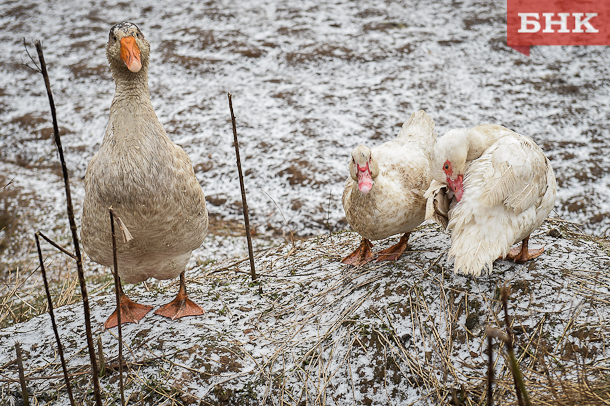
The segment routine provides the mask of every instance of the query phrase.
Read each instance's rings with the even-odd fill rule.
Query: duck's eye
[[[142,35],[139,31],[138,33],[136,33],[137,38],[141,39]]]
[[[116,35],[113,35],[113,40],[116,41],[117,41],[117,39]]]
[[[445,171],[446,170],[449,170],[449,164],[446,163],[444,166]]]
[[[356,163],[355,162],[355,160],[352,156],[352,162]]]

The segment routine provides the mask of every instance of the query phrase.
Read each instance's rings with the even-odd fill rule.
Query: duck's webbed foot
[[[522,241],[521,247],[512,248],[506,257],[506,259],[512,260],[516,263],[523,263],[527,261],[538,257],[544,252],[544,248],[536,249],[528,249],[528,244],[529,236]]]
[[[149,305],[142,305],[132,301],[121,291],[119,292],[120,298],[121,324],[130,323],[137,323],[154,307]],[[118,318],[117,309],[114,311],[105,322],[104,327],[108,329],[118,326]]]
[[[203,315],[205,312],[201,307],[188,298],[185,287],[185,283],[184,272],[182,272],[180,276],[180,289],[177,295],[173,301],[164,305],[154,313],[174,320],[182,317]]]
[[[401,238],[398,243],[388,248],[377,253],[377,262],[386,261],[395,261],[403,254],[407,247],[408,240],[411,233],[405,233]]]
[[[374,259],[374,255],[371,250],[373,244],[367,239],[363,238],[361,243],[357,249],[353,252],[344,258],[340,261],[345,264],[357,266],[365,264],[369,262]]]

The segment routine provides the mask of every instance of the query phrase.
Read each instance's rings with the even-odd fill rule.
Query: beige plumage
[[[448,257],[455,258],[455,270],[478,276],[484,269],[492,270],[493,261],[499,257],[507,257],[520,263],[539,256],[544,249],[532,250],[528,249],[529,234],[541,225],[553,207],[556,194],[556,182],[551,164],[542,151],[530,138],[516,133],[501,126],[487,124],[472,128],[452,130],[438,139],[434,149],[432,172],[434,179],[426,193],[427,204],[426,218],[432,218],[451,230],[452,242]],[[520,249],[510,250],[511,245],[523,241]]]
[[[358,146],[352,151],[349,163],[350,176],[346,180],[342,201],[347,220],[353,229],[363,237],[360,247],[341,261],[347,264],[359,265],[372,260],[375,255],[369,250],[372,246],[369,240],[379,240],[398,234],[404,234],[399,243],[392,247],[377,253],[377,260],[396,260],[406,248],[410,232],[424,221],[426,201],[423,196],[431,180],[429,165],[432,150],[436,136],[433,120],[423,110],[414,113],[404,125],[396,138],[372,149],[362,145]]]
[[[111,28],[106,50],[116,89],[104,138],[99,151],[89,163],[86,174],[81,236],[85,251],[94,262],[111,267],[113,262],[108,209],[111,205],[134,238],[130,242],[118,241],[118,265],[120,278],[127,283],[138,283],[148,278],[169,279],[181,276],[181,290],[187,300],[173,305],[188,307],[198,306],[189,301],[184,290],[184,271],[192,251],[202,244],[208,229],[208,217],[203,192],[195,176],[191,161],[183,149],[171,142],[153,110],[148,87],[148,70],[150,46],[137,26],[131,23],[120,23]],[[149,310],[133,308],[136,313],[133,319],[123,316],[125,321],[137,321]],[[165,316],[180,317],[187,314],[166,312]]]

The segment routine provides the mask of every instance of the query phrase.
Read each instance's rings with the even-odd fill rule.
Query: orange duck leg
[[[134,302],[125,295],[119,282],[119,297],[121,317],[121,324],[130,323],[138,323],[154,306],[142,305]],[[117,309],[114,311],[105,322],[104,327],[108,329],[118,326],[118,322]]]
[[[189,316],[195,316],[204,314],[205,312],[201,307],[188,298],[185,286],[185,272],[183,271],[180,275],[180,289],[175,299],[171,302],[164,305],[155,312],[156,314],[170,318],[174,320],[178,318]]]
[[[344,258],[340,261],[345,264],[357,266],[365,264],[369,262],[374,259],[374,255],[371,250],[373,244],[367,239],[363,238],[361,243],[357,249],[353,252]]]
[[[529,235],[522,242],[521,247],[511,249],[509,253],[505,258],[512,260],[516,263],[523,263],[527,261],[538,257],[544,252],[544,248],[536,249],[528,249],[528,245]]]
[[[406,249],[410,233],[405,233],[401,238],[398,243],[384,250],[378,252],[377,257],[377,262],[386,261],[396,261],[403,253]]]

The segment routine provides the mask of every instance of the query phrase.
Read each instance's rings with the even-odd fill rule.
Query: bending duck
[[[195,176],[191,161],[183,149],[171,142],[153,110],[148,86],[149,44],[138,27],[134,23],[124,22],[111,27],[106,52],[116,87],[105,135],[101,146],[88,165],[85,180],[85,197],[83,210],[81,235],[84,249],[92,260],[102,265],[112,267],[113,257],[108,209],[112,206],[134,238],[127,242],[117,241],[119,277],[126,283],[137,283],[152,277],[159,279],[169,279],[180,276],[180,290],[174,300],[158,309],[155,313],[174,319],[179,317],[204,314],[204,310],[188,298],[185,287],[185,268],[192,251],[202,244],[208,230],[208,216],[203,192]],[[153,308],[132,302],[120,289],[122,323],[137,322]],[[107,329],[118,324],[115,311],[104,324]]]
[[[404,125],[396,138],[372,149],[361,144],[353,149],[349,163],[350,176],[346,180],[342,201],[347,220],[353,229],[362,236],[362,242],[356,250],[341,261],[346,264],[361,265],[375,258],[370,240],[381,240],[397,234],[404,234],[396,245],[376,253],[377,261],[390,260],[397,260],[406,249],[410,233],[416,227],[424,221],[426,204],[424,194],[431,180],[430,167],[430,159],[436,136],[433,119],[421,110],[412,115]]]
[[[530,233],[540,226],[554,206],[556,194],[556,180],[550,163],[540,148],[528,137],[521,135],[501,126],[487,124],[468,129],[453,129],[438,139],[434,149],[432,172],[434,179],[426,193],[428,201],[426,218],[433,218],[451,231],[451,246],[448,258],[455,258],[455,272],[461,271],[467,274],[479,275],[486,267],[491,273],[494,260],[502,257],[522,262],[538,257],[545,249],[528,249],[528,242]],[[521,248],[510,249],[511,245],[521,241]]]

